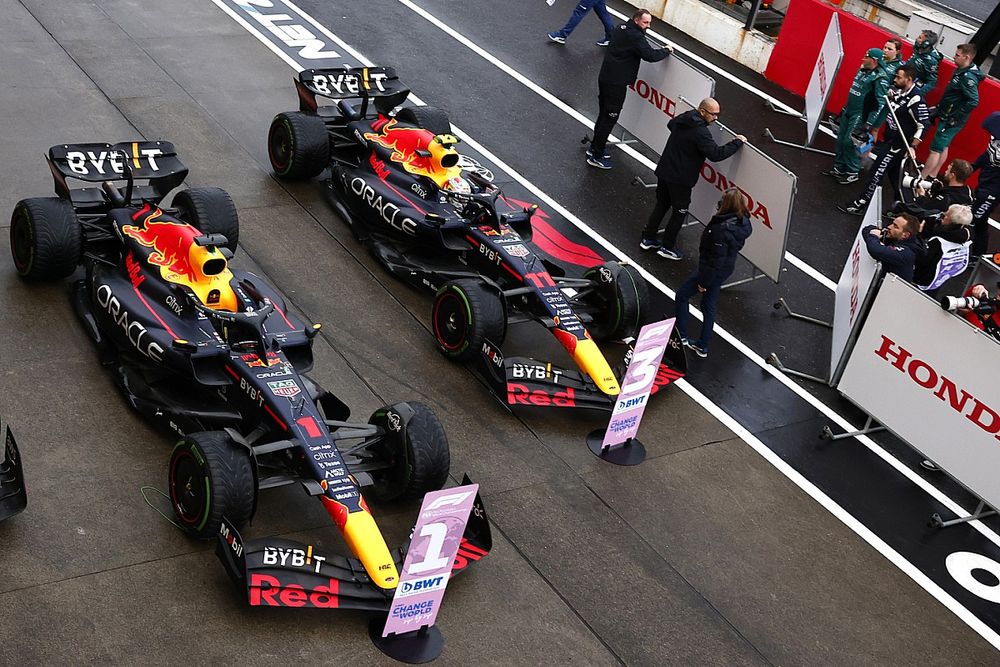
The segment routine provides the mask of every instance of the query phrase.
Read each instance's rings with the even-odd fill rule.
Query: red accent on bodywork
[[[309,438],[317,438],[322,436],[322,432],[319,428],[314,418],[310,416],[306,416],[298,419],[296,423],[304,428]]]
[[[324,505],[328,513],[332,518],[339,529],[343,530],[347,522],[349,511],[346,506],[326,496],[321,496],[320,498]]]

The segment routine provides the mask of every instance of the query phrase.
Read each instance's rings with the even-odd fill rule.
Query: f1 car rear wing
[[[0,459],[0,522],[24,510],[27,504],[27,496],[22,466],[19,452],[10,427],[7,425],[3,455]]]
[[[364,67],[360,68],[326,69],[311,69],[300,71],[295,85],[300,99],[300,111],[316,113],[318,109],[317,95],[335,100],[362,99],[362,105],[359,115],[363,118],[367,112],[369,100],[373,100],[377,111],[385,116],[404,101],[411,92],[400,83],[393,68],[385,67]]]
[[[387,612],[392,604],[392,591],[382,589],[373,582],[359,560],[338,555],[321,555],[314,546],[278,538],[265,538],[245,541],[224,517],[217,541],[216,552],[234,583],[251,606],[274,606],[348,609]],[[488,518],[481,497],[477,494],[450,576],[456,576],[487,555],[492,550],[492,538]],[[392,553],[397,569],[401,570],[409,545],[408,541]],[[471,483],[466,475],[462,484]]]
[[[55,192],[62,198],[76,205],[97,205],[107,203],[105,195],[99,188],[85,188],[71,189],[66,181],[70,178],[92,183],[141,180],[148,181],[148,185],[139,185],[136,190],[137,198],[158,202],[183,182],[189,172],[178,158],[173,144],[165,141],[135,141],[115,144],[103,143],[61,144],[50,148],[47,160],[54,179]]]

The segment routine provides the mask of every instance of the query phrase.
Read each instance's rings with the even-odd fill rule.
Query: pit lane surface
[[[545,412],[518,419],[503,412],[469,374],[437,356],[427,327],[428,299],[387,278],[322,202],[315,185],[279,186],[267,174],[263,136],[272,113],[295,107],[289,68],[210,3],[196,0],[152,6],[118,3],[3,2],[2,61],[0,104],[10,128],[2,137],[4,202],[52,192],[43,152],[56,142],[161,137],[175,141],[196,185],[219,185],[234,194],[244,228],[238,261],[267,274],[308,318],[325,323],[314,376],[352,406],[360,419],[387,400],[418,397],[439,411],[451,438],[454,472],[468,471],[482,486],[498,543],[491,558],[452,587],[439,622],[447,640],[444,662],[672,663],[987,662],[994,653],[985,642],[679,391],[671,391],[650,412],[642,430],[652,458],[637,469],[615,469],[594,460],[581,442],[593,419]],[[170,442],[132,416],[99,366],[68,305],[65,286],[25,287],[2,256],[4,367],[0,413],[12,422],[24,455],[31,495],[28,512],[0,526],[0,662],[237,660],[377,663],[383,658],[368,644],[362,616],[246,609],[232,594],[211,550],[188,541],[141,502],[139,485],[162,485]],[[550,193],[614,237],[613,220],[639,220],[650,198],[627,187],[629,174],[579,170],[578,127],[552,113],[390,2],[306,9],[373,60],[395,65],[415,91]],[[341,540],[318,505],[291,488],[265,494],[250,536],[282,535],[339,550]],[[487,22],[511,57],[532,55],[541,71],[552,67],[538,37],[564,19],[561,10],[550,27],[531,14]],[[757,428],[799,432],[790,438],[811,450],[818,427],[791,406],[746,403],[746,413],[763,415]],[[579,57],[549,74],[579,94],[577,108],[591,109],[597,61],[584,65]],[[721,324],[762,317],[759,305],[773,299],[772,287],[758,285],[726,300],[756,305],[720,313]],[[413,507],[376,510],[392,541],[400,540],[413,518]],[[719,385],[740,384],[755,371],[737,368],[728,376],[712,373]],[[782,322],[767,335],[790,341]],[[620,245],[631,247],[629,230],[620,230]]]

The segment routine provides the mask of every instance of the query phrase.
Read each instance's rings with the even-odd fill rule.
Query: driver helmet
[[[460,176],[456,176],[447,180],[444,188],[451,192],[461,194],[472,194],[472,188],[469,181]]]

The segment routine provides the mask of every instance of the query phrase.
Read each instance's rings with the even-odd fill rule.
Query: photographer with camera
[[[911,175],[904,175],[901,180],[902,198],[894,203],[887,216],[895,216],[902,212],[909,212],[922,221],[939,220],[951,205],[958,204],[971,206],[973,201],[972,189],[965,183],[972,173],[972,167],[966,160],[956,159],[950,164],[940,178],[927,180]],[[908,199],[909,192],[916,197]]]
[[[872,258],[881,263],[887,272],[896,274],[908,282],[913,282],[914,268],[917,257],[925,251],[925,245],[919,234],[919,221],[911,214],[903,213],[898,216],[883,230],[871,224],[862,229],[862,237]]]
[[[900,199],[899,178],[900,167],[905,156],[915,159],[915,147],[919,144],[928,125],[928,112],[925,100],[916,92],[914,67],[905,64],[897,70],[893,78],[893,87],[886,96],[886,103],[869,123],[864,123],[855,130],[851,137],[857,143],[866,140],[870,131],[888,120],[888,127],[883,138],[874,148],[875,163],[865,189],[860,197],[845,205],[841,205],[837,208],[852,215],[864,215],[865,209],[883,178],[887,173],[897,198]]]
[[[952,312],[956,312],[972,324],[1000,342],[1000,297],[1000,281],[997,285],[998,290],[995,296],[991,299],[986,285],[977,284],[968,289],[962,297],[943,297],[940,302],[943,309]]]
[[[920,289],[931,293],[951,278],[962,273],[968,265],[972,236],[969,226],[973,219],[971,207],[953,203],[940,220],[931,219],[920,222],[920,237],[925,240],[926,247],[923,253],[917,257],[914,272],[914,282]]]

